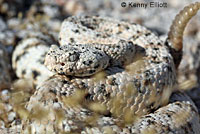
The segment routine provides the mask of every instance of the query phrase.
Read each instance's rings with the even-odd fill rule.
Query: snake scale
[[[101,134],[102,133],[109,134],[114,133],[131,134],[156,134],[185,134],[200,134],[200,129],[199,116],[195,106],[189,97],[182,93],[175,91],[174,87],[176,84],[176,69],[180,63],[182,52],[182,44],[183,32],[188,22],[196,13],[200,7],[200,3],[198,2],[186,7],[177,15],[171,27],[165,43],[151,31],[140,25],[98,16],[73,16],[64,20],[62,24],[59,36],[59,42],[60,46],[52,45],[46,55],[44,64],[50,71],[55,72],[47,80],[39,84],[34,94],[26,105],[26,109],[30,112],[28,116],[22,120],[22,126],[15,126],[11,129],[5,129],[1,131],[9,133],[14,131],[20,133],[32,133],[36,134],[47,133],[80,133],[84,134],[89,133]],[[40,119],[36,118],[39,113]]]

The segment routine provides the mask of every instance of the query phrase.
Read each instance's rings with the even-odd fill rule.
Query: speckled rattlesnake
[[[176,68],[180,62],[182,50],[182,39],[183,31],[189,19],[196,13],[200,6],[199,2],[184,9],[175,20],[169,33],[168,38],[165,43],[150,31],[139,25],[107,18],[97,17],[96,16],[90,17],[86,16],[80,17],[69,17],[63,22],[60,33],[59,38],[60,47],[53,45],[50,49],[45,58],[45,64],[48,69],[57,73],[37,87],[35,94],[30,99],[26,107],[30,113],[29,117],[23,120],[21,133],[57,133],[61,132],[70,133],[145,133],[174,133],[178,134],[189,133],[200,134],[200,127],[198,113],[196,107],[188,97],[181,93],[173,93],[170,99],[170,104],[166,105],[172,92],[176,83]],[[43,119],[39,120],[34,116],[32,116],[42,110]]]

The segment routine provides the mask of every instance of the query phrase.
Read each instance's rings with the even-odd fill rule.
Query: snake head
[[[59,47],[55,45],[52,45],[49,51],[46,55],[45,59],[45,63],[44,63],[48,69],[57,73],[60,74],[70,75],[82,77],[83,76],[89,76],[94,74],[102,70],[108,66],[109,62],[109,58],[105,53],[101,51],[88,46],[86,45],[88,44],[66,44],[68,45],[61,46]]]

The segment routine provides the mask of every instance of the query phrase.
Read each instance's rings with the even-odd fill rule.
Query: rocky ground
[[[158,0],[159,3],[167,2],[167,7],[148,7],[151,1],[147,0],[27,0],[0,0],[0,88],[1,92],[0,107],[0,127],[8,127],[13,121],[21,116],[13,112],[21,106],[13,107],[13,104],[19,103],[21,104],[27,101],[29,97],[34,91],[34,81],[27,82],[24,77],[16,73],[16,71],[11,62],[12,60],[12,53],[16,46],[20,41],[28,36],[32,36],[34,30],[38,31],[47,32],[52,38],[52,40],[56,43],[59,30],[62,21],[69,16],[74,15],[96,15],[107,16],[122,20],[125,20],[143,25],[150,29],[162,38],[165,39],[170,26],[176,14],[185,6],[196,1],[194,0]],[[200,13],[198,13],[191,21],[188,25],[185,31],[183,58],[177,72],[178,76],[178,88],[187,92],[192,97],[200,112],[200,34]],[[146,9],[142,7],[130,7],[128,4],[132,2],[137,3],[147,3],[148,5]],[[126,2],[126,7],[122,7],[121,3]],[[25,96],[23,99],[19,98],[19,94]],[[25,92],[21,92],[21,89],[25,89]]]

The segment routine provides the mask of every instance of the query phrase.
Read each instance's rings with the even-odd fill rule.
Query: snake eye
[[[79,57],[79,54],[77,53],[73,53],[75,54],[71,54],[69,57],[69,61],[72,62],[77,61]]]

